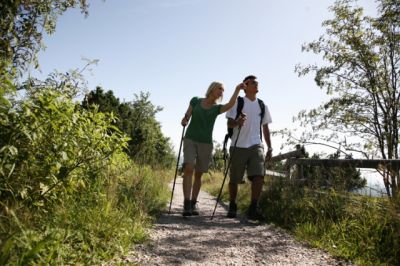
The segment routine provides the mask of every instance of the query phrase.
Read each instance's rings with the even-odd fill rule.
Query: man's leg
[[[263,180],[262,176],[254,176],[253,178],[252,176],[251,193],[251,202],[248,211],[247,215],[249,219],[258,220],[263,219],[262,215],[258,212],[258,203],[261,193],[263,184]]]
[[[236,202],[237,195],[238,189],[238,184],[229,183],[229,189],[230,201]]]
[[[251,199],[252,203],[254,201],[258,203],[258,201],[260,197],[262,191],[263,183],[263,177],[261,176],[255,176],[253,179],[251,186]]]
[[[236,200],[238,189],[238,184],[236,183],[229,183],[229,190],[230,200],[229,209],[227,215],[228,218],[235,218],[237,214],[237,207]]]
[[[249,219],[258,220],[262,219],[262,215],[258,211],[258,203],[262,190],[263,185],[264,161],[264,149],[260,146],[256,146],[251,148],[251,154],[250,165],[248,170],[249,174],[249,178],[251,181],[251,202],[248,210],[247,215]]]
[[[238,183],[242,181],[245,171],[247,158],[246,154],[245,149],[241,148],[237,148],[230,147],[230,154],[232,155],[231,159],[230,168],[230,176],[229,189],[230,201],[229,208],[227,216],[229,218],[235,218],[237,213],[237,206],[236,201],[238,190]]]

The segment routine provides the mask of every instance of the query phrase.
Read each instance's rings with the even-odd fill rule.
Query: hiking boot
[[[189,200],[184,200],[184,206],[182,215],[185,216],[190,216],[192,215],[191,208],[191,201]]]
[[[264,218],[260,212],[258,211],[257,204],[251,204],[248,209],[247,214],[247,218],[250,220],[263,220]]]
[[[229,209],[227,215],[228,218],[236,218],[237,212],[237,204],[233,202],[230,202],[229,207]]]
[[[197,204],[197,200],[192,200],[190,201],[191,207],[191,214],[193,215],[197,215],[195,216],[199,215],[198,207]]]

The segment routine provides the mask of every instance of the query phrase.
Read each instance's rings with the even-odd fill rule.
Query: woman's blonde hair
[[[223,84],[224,83],[215,81],[211,83],[208,88],[205,97],[206,95],[206,99],[215,89],[221,88],[219,87],[223,87]],[[217,99],[218,102],[222,101],[222,95],[221,97]]]

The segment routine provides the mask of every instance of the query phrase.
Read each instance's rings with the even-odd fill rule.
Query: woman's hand
[[[245,83],[241,83],[236,86],[235,90],[228,103],[222,106],[221,110],[220,108],[220,113],[223,113],[227,111],[233,107],[240,92],[240,90],[247,88]]]
[[[189,118],[185,115],[182,120],[181,123],[182,126],[186,126],[188,124],[189,120]]]
[[[247,87],[245,83],[241,83],[237,85],[236,90],[239,90],[239,92],[242,88],[243,90]]]

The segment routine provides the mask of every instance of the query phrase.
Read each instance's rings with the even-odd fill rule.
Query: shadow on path
[[[181,214],[183,207],[182,178],[178,178],[176,183],[174,196],[170,215],[166,212],[161,214],[150,234],[151,239],[148,243],[137,246],[136,250],[132,252],[133,261],[141,265],[347,265],[342,261],[336,260],[320,250],[312,249],[296,241],[289,235],[280,229],[268,224],[260,225],[249,223],[241,216],[235,219],[226,218],[227,208],[226,204],[219,203],[213,220],[210,219],[217,199],[202,191],[199,193],[198,203],[200,211],[200,216],[183,217]]]

